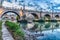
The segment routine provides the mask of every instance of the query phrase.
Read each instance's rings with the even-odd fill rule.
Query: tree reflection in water
[[[27,23],[24,22],[24,23],[19,24],[22,25],[23,29],[26,29],[26,28],[30,31],[34,32],[34,31],[36,32],[39,31],[41,32],[46,30],[50,30],[50,29],[53,31],[53,29],[58,28],[59,27],[59,23],[55,23],[55,22],[32,22],[32,23],[28,23],[28,22]],[[28,25],[28,28],[27,28],[27,25]],[[28,24],[29,24],[29,25]],[[32,27],[31,26],[32,26]],[[31,27],[31,28],[30,28]]]
[[[27,25],[28,24],[29,24],[31,25],[28,25],[30,27],[31,27],[31,28],[27,30],[26,33],[27,33],[28,30],[32,35],[34,35],[34,37],[45,36],[46,36],[44,32],[44,31],[48,32],[46,31],[53,30],[49,32],[53,32],[54,34],[54,30],[57,28],[59,28],[59,23],[57,22],[34,22],[30,23],[26,22],[28,23],[22,23],[21,24],[24,30],[25,27],[25,31],[27,27]],[[31,26],[32,24],[33,27],[32,27]],[[34,34],[32,34],[32,33],[33,33]],[[52,34],[52,36],[53,36],[53,35]],[[49,38],[50,40],[50,37]],[[47,37],[47,39],[48,39],[48,38]]]

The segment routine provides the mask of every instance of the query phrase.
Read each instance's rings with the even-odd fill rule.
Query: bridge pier
[[[41,15],[42,15],[40,11],[40,18],[41,20]]]

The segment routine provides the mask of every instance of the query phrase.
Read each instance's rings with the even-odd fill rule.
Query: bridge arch
[[[35,13],[30,13],[36,18],[34,19],[39,19],[38,15]]]
[[[46,14],[43,16],[49,19],[52,17],[48,14]]]
[[[56,18],[59,18],[59,15],[55,15]]]
[[[17,12],[13,11],[7,11],[5,12],[1,15],[1,19],[5,14],[9,13],[13,13],[17,15],[19,19],[20,17],[20,16]]]

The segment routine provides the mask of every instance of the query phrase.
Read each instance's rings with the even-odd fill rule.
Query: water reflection
[[[56,22],[40,22],[42,23],[36,22],[30,22],[28,23],[21,23],[21,26],[25,29],[32,31],[39,31],[52,30],[58,28],[59,28],[60,24],[60,23]]]
[[[34,34],[37,39],[38,40],[60,40],[60,36],[59,38],[60,34],[60,31],[57,30],[60,30],[59,27],[60,29],[60,22],[31,22],[29,23],[21,23],[21,25],[25,30],[29,31],[29,32]],[[45,34],[43,35],[45,36],[40,36],[41,33]],[[38,36],[36,34],[34,33],[38,33]],[[36,37],[36,36],[37,36],[37,37]]]

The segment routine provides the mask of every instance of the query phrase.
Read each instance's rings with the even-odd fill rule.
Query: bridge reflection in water
[[[40,22],[42,23],[36,22],[33,22],[29,23],[21,23],[21,26],[26,30],[33,34],[38,34],[37,38],[36,36],[35,36],[37,40],[60,40],[60,36],[59,38],[60,34],[60,22]],[[39,36],[39,33],[43,33],[44,35],[43,36]]]

